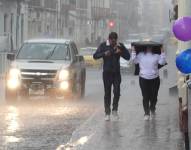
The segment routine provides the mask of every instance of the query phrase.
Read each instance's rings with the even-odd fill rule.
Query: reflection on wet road
[[[1,110],[0,117],[1,121],[0,130],[0,142],[1,144],[0,149],[37,149],[41,148],[48,149],[56,149],[57,146],[68,141],[74,129],[80,125],[94,110],[93,105],[91,106],[82,102],[53,102],[55,103],[50,102],[48,103],[44,101],[40,103],[31,103],[33,102],[11,106],[1,106]]]
[[[92,74],[90,71],[86,78],[92,78],[87,81],[87,87],[92,87],[86,89],[86,95],[85,99],[81,100],[56,100],[46,99],[42,97],[32,98],[30,100],[20,101],[12,105],[6,105],[1,98],[0,113],[0,150],[7,150],[11,149],[16,150],[38,150],[42,149],[47,150],[51,150],[55,149],[60,145],[62,145],[68,142],[71,136],[73,131],[81,125],[95,110],[98,106],[101,99],[101,95],[96,97],[96,92],[94,93],[96,86],[94,81],[93,83],[91,79],[95,80],[99,74],[93,76],[91,75],[96,72],[93,71]],[[81,144],[85,142],[86,138],[82,138],[77,142]],[[102,89],[101,87],[98,92],[100,93]],[[98,98],[98,102],[96,102],[96,98]]]
[[[183,142],[178,127],[176,107],[177,106],[176,99],[168,96],[167,85],[163,83],[160,92],[159,101],[157,114],[155,119],[149,122],[144,122],[142,108],[140,93],[138,86],[137,77],[123,75],[123,82],[121,86],[120,115],[120,121],[116,122],[113,121],[109,122],[104,122],[103,105],[103,89],[100,71],[93,70],[88,72],[87,76],[88,78],[87,82],[86,95],[85,100],[62,101],[64,100],[52,100],[40,98],[33,98],[26,102],[19,102],[14,105],[0,105],[0,149],[5,150],[13,149],[14,150],[74,150],[78,147],[84,150],[141,150],[154,150],[183,150]],[[96,117],[92,120],[87,119],[97,110]],[[82,135],[80,134],[80,130],[75,134],[78,127],[82,127]],[[84,125],[85,120],[89,121]]]

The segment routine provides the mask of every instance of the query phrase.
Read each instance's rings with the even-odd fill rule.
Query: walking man
[[[118,43],[118,36],[116,32],[111,32],[107,41],[101,43],[94,55],[93,54],[94,59],[98,59],[103,58],[103,79],[105,95],[104,96],[105,116],[105,120],[108,121],[110,120],[111,108],[111,90],[113,85],[113,95],[114,93],[113,104],[112,113],[114,120],[118,120],[119,119],[118,112],[118,106],[120,95],[121,73],[120,75],[120,57],[122,57],[127,60],[131,59],[130,58],[130,55],[128,51],[122,43]]]

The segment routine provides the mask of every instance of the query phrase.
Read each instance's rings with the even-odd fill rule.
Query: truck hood
[[[32,69],[37,70],[57,70],[63,68],[68,68],[70,66],[70,62],[68,61],[54,61],[50,60],[52,61],[47,60],[49,61],[35,60],[16,60],[10,65],[13,67],[15,67],[19,69],[29,69],[34,70]]]

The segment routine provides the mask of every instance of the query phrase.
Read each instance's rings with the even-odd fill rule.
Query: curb
[[[102,122],[97,122],[98,118],[100,118],[101,113],[102,109],[101,108],[96,111],[78,128],[73,132],[71,137],[67,144],[61,146],[56,149],[57,150],[64,150],[68,148],[68,149],[73,150],[80,150],[82,149],[84,144],[88,143],[91,139],[96,133],[98,129],[99,125],[98,124]]]

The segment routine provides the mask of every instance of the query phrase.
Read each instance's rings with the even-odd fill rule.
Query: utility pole
[[[58,0],[56,2],[56,38],[58,38],[59,30],[59,15],[60,17],[59,13],[60,1]]]
[[[186,133],[185,138],[185,146],[186,150],[189,150],[189,143],[191,143],[191,89],[188,88],[186,91],[188,103],[188,133]],[[191,16],[191,0],[178,0],[178,18],[185,16]],[[189,48],[191,48],[191,41],[189,42],[183,42],[179,41],[178,44],[178,51],[180,51],[180,52]],[[191,80],[191,77],[189,77],[190,78]]]
[[[16,20],[16,50],[19,46],[19,28],[20,30],[19,24],[20,16],[21,6],[20,2],[22,1],[18,0],[15,2],[17,2],[16,6],[17,5]]]

